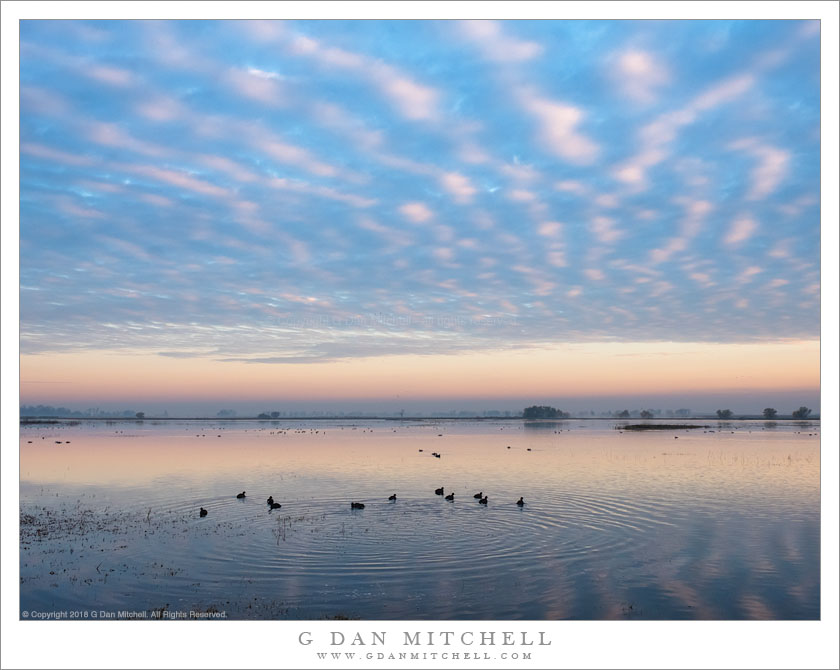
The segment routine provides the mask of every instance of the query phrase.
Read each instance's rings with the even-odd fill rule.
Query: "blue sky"
[[[302,363],[387,354],[445,353],[575,342],[760,342],[819,337],[820,247],[819,23],[780,21],[413,21],[171,22],[23,21],[20,30],[21,353],[28,354],[107,350],[256,363]]]

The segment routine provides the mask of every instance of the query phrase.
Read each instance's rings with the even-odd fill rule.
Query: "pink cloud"
[[[308,151],[299,147],[274,139],[263,138],[263,142],[256,138],[255,146],[271,157],[281,162],[297,165],[312,173],[322,176],[334,176],[337,170],[332,166],[314,159]]]
[[[312,110],[316,119],[323,125],[336,131],[348,137],[363,148],[372,149],[381,146],[383,142],[383,132],[366,129],[361,121],[355,118],[346,110],[334,104],[326,103],[313,103]]]
[[[556,182],[554,186],[556,190],[574,193],[578,195],[582,195],[588,192],[588,187],[579,181],[569,180]]]
[[[202,155],[198,160],[203,164],[210,168],[224,173],[241,182],[253,182],[259,180],[259,176],[248,170],[237,163],[227,158],[214,155]]]
[[[272,20],[247,20],[239,23],[239,26],[246,31],[249,36],[262,42],[270,42],[279,40],[284,34],[284,27],[282,21]]]
[[[514,189],[508,192],[507,197],[511,200],[518,202],[532,202],[536,200],[536,196],[533,192],[522,189]]]
[[[438,247],[432,252],[435,258],[440,261],[447,262],[451,262],[454,257],[454,253],[452,249],[448,247]]]
[[[134,138],[116,124],[97,122],[91,122],[86,125],[85,132],[88,139],[101,145],[125,149],[148,156],[160,157],[170,153],[170,149],[162,146]]]
[[[615,228],[615,221],[609,217],[597,216],[590,220],[589,229],[602,244],[611,244],[617,241],[623,236],[623,232]]]
[[[69,110],[69,105],[65,99],[51,90],[33,86],[20,86],[20,99],[21,107],[33,111],[38,114],[60,116],[66,114]]]
[[[455,197],[456,201],[463,203],[467,203],[472,201],[473,197],[477,191],[468,178],[458,173],[450,172],[442,175],[441,180],[442,186],[451,194]]]
[[[744,216],[733,221],[732,225],[728,233],[724,239],[724,242],[727,246],[734,247],[739,245],[750,238],[758,228],[758,224],[750,217]]]
[[[468,39],[478,45],[485,59],[493,61],[517,63],[530,60],[542,54],[544,48],[536,42],[519,40],[503,35],[499,22],[488,20],[466,20],[460,22],[461,33]]]
[[[185,115],[185,110],[180,102],[172,98],[161,96],[154,99],[140,103],[136,108],[136,112],[140,115],[151,120],[161,122],[169,122],[180,118]]]
[[[133,84],[135,80],[134,74],[127,70],[110,66],[101,65],[88,68],[83,72],[88,76],[101,82],[113,86],[122,87],[126,87]]]
[[[399,248],[411,245],[414,241],[413,237],[401,231],[393,229],[378,223],[369,218],[365,218],[359,221],[359,227],[363,229],[374,233],[380,236],[394,247]]]
[[[283,90],[276,77],[266,76],[270,74],[259,70],[249,69],[229,68],[225,73],[223,78],[233,90],[246,97],[270,106],[276,107],[281,106],[286,102]]]
[[[418,202],[412,202],[402,205],[398,210],[407,218],[414,223],[422,223],[432,218],[433,214],[429,208],[425,204]]]
[[[578,108],[541,97],[529,90],[522,90],[519,95],[519,99],[524,109],[534,116],[539,121],[541,139],[550,150],[570,162],[584,164],[594,162],[600,151],[599,146],[576,129],[584,117],[584,113]]]
[[[70,216],[91,219],[101,219],[105,218],[104,213],[95,209],[78,205],[70,198],[62,196],[55,199],[56,207],[63,213]]]
[[[624,94],[635,101],[647,104],[653,102],[656,98],[657,89],[667,83],[670,78],[666,67],[654,57],[652,53],[636,49],[630,49],[617,55],[614,59],[612,76]]]
[[[750,74],[741,74],[722,81],[706,89],[692,99],[685,107],[662,114],[653,121],[642,128],[639,134],[642,146],[638,154],[614,168],[612,174],[616,179],[641,190],[647,187],[647,169],[663,161],[670,153],[670,145],[675,139],[682,128],[695,122],[701,113],[731,101],[746,93],[755,84],[755,77]]]
[[[789,152],[777,148],[760,142],[752,138],[747,138],[729,144],[731,149],[745,151],[757,159],[758,164],[751,174],[752,185],[747,195],[747,200],[760,200],[765,198],[775,190],[780,182],[787,176],[791,156]]]
[[[140,200],[159,207],[172,207],[175,203],[171,199],[155,194],[144,193],[137,196]]]
[[[438,114],[437,109],[439,94],[435,89],[419,84],[408,77],[399,73],[393,67],[381,65],[374,70],[373,78],[383,92],[406,118],[419,121],[435,119]]]
[[[313,39],[299,34],[289,36],[288,47],[292,54],[313,59],[325,67],[339,68],[353,72],[359,77],[373,84],[397,109],[406,119],[424,121],[437,119],[438,113],[437,107],[440,95],[437,90],[414,81],[410,76],[394,67],[360,54],[324,45]]]
[[[120,166],[124,171],[148,177],[160,182],[165,183],[203,195],[225,198],[230,197],[231,193],[226,189],[193,177],[188,173],[151,166],[135,165]]]
[[[20,148],[21,153],[52,161],[73,165],[90,165],[94,162],[92,158],[61,151],[43,145],[31,143],[21,143]]]
[[[267,181],[268,185],[279,190],[308,194],[335,200],[348,204],[355,207],[364,208],[374,205],[378,201],[354,194],[344,193],[332,188],[323,186],[315,186],[303,181],[280,178],[274,178]]]
[[[563,227],[562,223],[550,221],[552,222],[544,222],[539,224],[537,230],[538,234],[545,237],[554,238],[559,237],[562,233]]]

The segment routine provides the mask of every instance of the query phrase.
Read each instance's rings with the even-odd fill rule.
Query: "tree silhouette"
[[[792,417],[796,419],[806,419],[810,415],[812,410],[804,406],[802,406],[797,410],[792,413]]]
[[[145,415],[145,413],[143,412],[137,412],[135,415],[137,419],[144,419]]]
[[[773,408],[768,408],[763,409],[763,414],[764,418],[769,419],[773,419],[775,418],[777,414],[777,410]]]
[[[523,418],[528,419],[551,419],[568,418],[569,414],[553,407],[547,406],[532,406],[527,408],[523,412]]]
[[[644,419],[648,419],[653,417],[653,413],[649,410],[642,410],[640,414],[640,417]]]
[[[732,411],[729,409],[722,410],[718,409],[716,412],[718,418],[721,419],[728,419],[732,417]]]
[[[618,418],[629,418],[630,414],[628,410],[624,410],[620,412],[617,414]]]

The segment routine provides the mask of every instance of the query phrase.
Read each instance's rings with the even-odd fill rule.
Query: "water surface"
[[[21,427],[21,610],[219,610],[234,618],[487,619],[819,619],[819,422],[696,422],[703,428],[638,433],[621,430],[621,422],[602,420],[525,424],[520,421],[148,421],[140,422],[89,422],[33,425]],[[452,503],[433,493],[438,486],[456,494]],[[270,512],[265,500],[270,494],[283,508]],[[481,490],[489,498],[486,507],[472,497]],[[351,510],[350,501],[364,502],[364,510]]]

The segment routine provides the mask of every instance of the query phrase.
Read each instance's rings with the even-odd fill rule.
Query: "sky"
[[[186,412],[299,408],[518,408],[537,402],[596,409],[671,405],[712,411],[724,401],[740,412],[820,406],[820,33],[817,21],[540,21],[487,21],[22,21],[20,33],[20,401],[72,407],[171,407]]]

